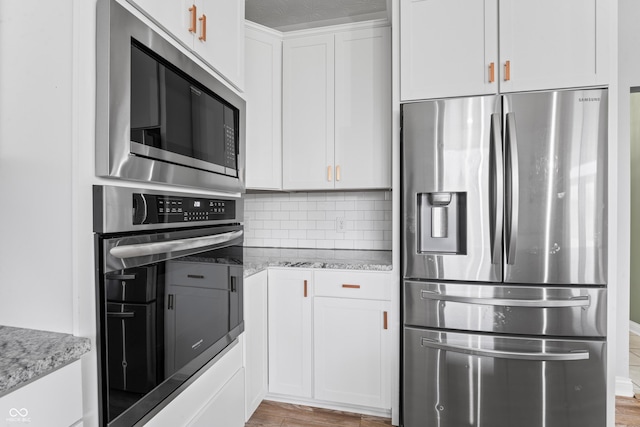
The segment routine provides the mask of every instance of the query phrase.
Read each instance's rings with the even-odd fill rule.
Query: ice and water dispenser
[[[466,225],[467,221],[466,192],[431,192],[417,194],[418,226],[417,253],[426,253],[466,254]]]

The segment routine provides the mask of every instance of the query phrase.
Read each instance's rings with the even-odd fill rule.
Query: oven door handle
[[[243,230],[207,236],[174,240],[163,242],[159,242],[116,246],[110,249],[110,254],[115,257],[122,259],[161,254],[184,251],[186,250],[210,247],[213,249],[224,246],[228,243],[243,236]]]
[[[442,343],[442,342],[423,337],[421,341],[421,346],[431,348],[476,356],[506,359],[511,359],[535,361],[577,361],[589,359],[589,350],[578,350],[567,352],[533,352],[505,351],[489,349],[476,348]]]
[[[564,299],[510,299],[494,298],[490,297],[486,298],[458,296],[448,295],[426,290],[421,290],[421,299],[435,300],[449,302],[454,302],[478,305],[482,305],[516,307],[551,308],[585,307],[589,307],[591,302],[589,295],[572,297]]]

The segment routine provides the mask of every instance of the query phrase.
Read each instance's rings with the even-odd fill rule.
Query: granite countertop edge
[[[5,395],[64,366],[77,360],[91,349],[90,339],[68,334],[0,325],[0,397]]]
[[[292,249],[270,248],[246,247],[244,257],[244,278],[249,277],[271,267],[325,269],[336,269],[366,271],[384,271],[388,272],[392,270],[392,260],[391,251],[379,250],[356,250]]]

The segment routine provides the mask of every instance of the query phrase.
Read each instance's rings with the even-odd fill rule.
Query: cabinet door
[[[244,404],[242,397],[244,394],[244,369],[240,369],[224,386],[220,392],[211,399],[200,411],[188,425],[190,427],[209,427],[213,426],[236,427],[244,427],[245,421],[243,416]]]
[[[269,393],[292,395],[298,397],[311,397],[311,379],[312,337],[311,322],[312,272],[305,270],[269,270],[268,295],[269,380]]]
[[[292,190],[299,189],[334,189],[334,38],[332,34],[284,40],[283,45],[283,188]]]
[[[247,26],[245,34],[245,97],[247,102],[246,109],[246,188],[259,189],[282,189],[282,135],[281,112],[282,88],[282,45],[281,36],[274,35],[253,27]]]
[[[390,384],[389,333],[385,319],[389,309],[389,302],[383,301],[316,297],[314,301],[314,361],[315,399],[386,409],[390,409]]]
[[[400,56],[401,66],[401,101],[434,98],[498,93],[497,79],[497,45],[498,41],[497,22],[497,0],[401,0],[400,6],[401,38]],[[493,62],[494,68],[493,82],[491,76],[491,66]],[[547,13],[547,9],[540,7],[539,13]]]
[[[248,277],[244,281],[244,314],[245,330],[244,334],[245,342],[244,348],[245,352],[244,360],[245,372],[245,418],[248,420],[267,394],[268,376],[268,347],[267,324],[268,320],[267,313],[267,270]]]
[[[542,0],[538,1],[500,0],[500,54],[501,88],[502,92],[586,86],[606,83],[608,63],[606,6],[604,0]],[[504,72],[507,60],[510,68],[509,76]]]
[[[198,12],[198,28],[194,43],[194,49],[200,56],[229,81],[241,90],[244,86],[244,2],[236,0],[200,0]],[[203,17],[206,16],[206,40],[203,40]]]
[[[176,1],[158,0],[128,0],[135,5],[154,21],[174,37],[180,41],[189,48],[193,48],[193,32],[188,31],[192,24],[192,11],[189,10],[195,5],[197,17],[199,14],[198,5],[196,0],[180,0]]]
[[[356,31],[337,33],[335,39],[335,189],[391,188],[391,69],[390,28],[375,28]]]

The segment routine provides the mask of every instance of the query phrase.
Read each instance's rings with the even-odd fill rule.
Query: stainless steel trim
[[[97,4],[96,73],[96,141],[95,166],[97,176],[145,182],[154,182],[180,186],[238,193],[245,191],[245,153],[246,103],[244,99],[210,71],[200,66],[188,56],[114,0],[99,0]],[[131,155],[130,121],[131,65],[130,50],[132,37],[204,85],[240,111],[238,159],[238,171],[226,168],[221,171],[238,176],[230,176],[202,170],[200,166],[191,167],[175,164],[177,157],[171,162],[156,160],[140,155]]]
[[[506,240],[506,263],[512,265],[515,263],[516,246],[518,230],[519,202],[519,176],[516,126],[514,113],[506,113],[506,134],[505,145],[508,151],[509,161],[507,162],[508,168],[508,175],[510,179],[508,186],[507,193],[508,200],[507,209],[508,234]]]
[[[237,170],[220,165],[213,164],[208,162],[156,148],[148,146],[132,141],[131,140],[130,151],[131,153],[155,159],[162,160],[169,162],[179,162],[180,164],[220,174],[229,174],[233,175],[237,174]]]
[[[190,228],[197,226],[226,225],[230,223],[242,224],[244,219],[243,198],[228,195],[202,194],[198,194],[170,191],[162,191],[130,187],[100,186],[93,186],[94,220],[93,231],[100,233],[114,233],[151,230],[183,228]],[[179,197],[206,198],[235,201],[236,214],[234,218],[220,220],[200,221],[196,223],[189,222],[177,223],[149,224],[132,224],[133,194],[174,196]],[[146,210],[147,199],[142,198]]]
[[[122,246],[117,246],[110,249],[110,255],[121,259],[155,255],[208,247],[213,249],[217,246],[222,245],[239,238],[243,237],[243,230],[216,235],[163,242],[137,244]]]
[[[591,303],[591,299],[589,295],[571,297],[566,299],[514,299],[486,298],[466,297],[447,295],[436,292],[425,290],[421,290],[421,298],[424,299],[481,305],[496,306],[523,307],[551,308],[554,307],[589,307]]]
[[[449,344],[445,344],[439,341],[434,341],[428,338],[423,337],[421,341],[421,346],[477,356],[506,359],[528,360],[535,361],[576,361],[589,359],[589,350],[578,350],[567,353],[539,352],[524,352],[506,351],[486,349],[468,347]]]
[[[498,113],[491,114],[491,146],[494,156],[492,167],[491,176],[494,181],[493,189],[490,187],[493,210],[494,222],[493,227],[491,259],[493,264],[498,264],[502,262],[502,245],[501,245],[503,230],[502,226],[503,222],[504,196],[503,190],[504,186],[504,179],[502,149],[502,143],[500,117]]]

